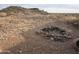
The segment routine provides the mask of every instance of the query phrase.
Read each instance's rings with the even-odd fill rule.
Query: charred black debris
[[[56,41],[64,42],[70,39],[72,39],[72,38],[71,34],[64,29],[62,29],[58,27],[54,26],[53,26],[48,27],[50,26],[40,29],[40,31],[36,32],[45,38],[48,39]]]

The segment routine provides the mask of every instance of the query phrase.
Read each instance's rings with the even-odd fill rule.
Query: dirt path
[[[14,47],[9,49],[10,51],[9,53],[78,53],[79,52],[74,49],[74,47],[73,47],[73,40],[74,40],[74,38],[76,37],[77,34],[75,35],[75,34],[73,34],[74,37],[73,37],[73,39],[69,40],[65,42],[58,42],[58,41],[53,41],[48,39],[46,39],[43,37],[39,35],[38,35],[35,33],[35,30],[31,30],[27,32],[22,33],[22,35],[25,38],[25,42],[21,43],[20,44]],[[72,29],[72,27],[70,27],[69,25],[68,26],[67,25],[64,25],[60,27],[65,27],[66,29],[72,30],[72,32],[75,32],[75,30],[74,29]],[[60,24],[61,25],[61,24]],[[59,26],[59,25],[58,26]],[[75,36],[74,35],[75,35]]]

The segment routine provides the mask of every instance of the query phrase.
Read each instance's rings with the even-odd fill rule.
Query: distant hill
[[[8,14],[8,15],[18,13],[20,12],[24,14],[28,13],[31,14],[29,13],[34,14],[45,14],[43,15],[48,14],[46,11],[38,9],[39,8],[26,8],[18,6],[10,6],[1,10],[0,11],[0,12],[4,12]]]

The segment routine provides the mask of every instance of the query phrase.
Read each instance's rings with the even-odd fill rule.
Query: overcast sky
[[[45,10],[49,12],[64,12],[73,13],[71,12],[75,13],[79,13],[79,5],[75,4],[77,5],[67,4],[15,4],[17,5],[13,4],[15,5],[11,4],[0,4],[0,9],[7,8],[5,7],[12,6],[21,6],[27,8],[37,8]]]

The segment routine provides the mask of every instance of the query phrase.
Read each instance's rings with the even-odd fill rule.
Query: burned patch
[[[72,38],[71,34],[64,29],[62,29],[58,27],[50,26],[51,27],[47,27],[40,29],[40,31],[38,33],[45,38],[48,39],[56,41],[59,41],[64,42]]]

